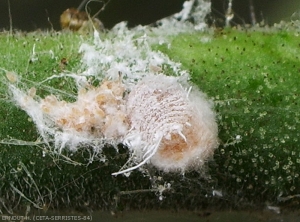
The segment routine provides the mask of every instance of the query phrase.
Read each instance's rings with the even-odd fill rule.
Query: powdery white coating
[[[106,78],[114,80],[118,79],[121,72],[124,84],[135,84],[135,82],[150,73],[157,73],[162,71],[163,65],[168,65],[174,71],[175,75],[180,75],[188,73],[180,68],[181,64],[173,61],[166,55],[158,51],[151,49],[150,43],[154,38],[150,36],[148,28],[144,27],[138,27],[132,30],[128,30],[126,23],[123,22],[116,25],[109,33],[106,39],[102,39],[96,35],[95,38],[94,45],[83,43],[80,47],[79,52],[82,53],[82,60],[83,66],[86,66],[86,70],[80,75],[101,77],[98,79]],[[99,76],[99,73],[102,73],[106,76]]]
[[[157,22],[159,26],[150,30],[157,35],[155,39],[151,41],[154,42],[158,40],[160,44],[164,43],[169,44],[167,36],[174,36],[180,33],[190,33],[195,31],[202,31],[206,30],[207,26],[205,22],[205,17],[211,10],[211,1],[207,0],[188,0],[183,3],[183,8],[180,12],[176,13],[172,16],[164,18]],[[189,22],[189,20],[193,20],[193,23]]]
[[[196,0],[196,6],[193,11],[191,15],[193,17],[195,26],[194,27],[195,30],[200,31],[204,30],[207,26],[205,22],[205,17],[211,10],[211,1],[205,0]]]
[[[175,14],[174,13],[174,17],[182,21],[184,21],[188,20],[192,10],[194,3],[195,5],[195,0],[187,0],[189,1],[185,1],[183,5],[183,9],[179,12]]]
[[[137,168],[144,164],[149,160],[153,165],[162,170],[167,172],[172,171],[184,171],[192,167],[194,168],[201,167],[208,158],[212,156],[214,151],[218,145],[218,131],[214,113],[212,110],[212,103],[205,99],[205,95],[195,89],[189,93],[179,84],[178,78],[161,75],[149,75],[143,79],[133,88],[128,97],[127,104],[127,110],[129,121],[131,128],[126,137],[124,142],[132,152],[135,159],[136,166],[121,171],[113,174],[114,175],[125,173]]]

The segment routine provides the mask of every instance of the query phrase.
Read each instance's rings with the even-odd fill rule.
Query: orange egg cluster
[[[48,96],[40,102],[43,112],[47,114],[55,123],[56,125],[64,130],[74,130],[78,132],[90,134],[98,137],[113,138],[118,138],[124,135],[127,130],[127,123],[123,96],[125,89],[122,83],[118,81],[105,81],[98,87],[94,87],[90,86],[89,89],[82,89],[79,91],[77,101],[70,103],[63,100],[59,100],[56,96],[52,95]]]

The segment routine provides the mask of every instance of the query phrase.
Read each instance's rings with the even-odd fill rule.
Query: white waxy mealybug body
[[[204,94],[196,90],[186,91],[181,85],[176,77],[170,77],[162,75],[150,75],[140,81],[132,90],[128,96],[126,105],[127,109],[127,116],[129,120],[130,129],[125,138],[124,142],[129,148],[134,156],[135,166],[120,171],[113,174],[114,175],[125,173],[137,168],[148,162],[160,169],[167,172],[172,171],[183,171],[190,168],[202,166],[207,159],[212,156],[215,149],[218,145],[218,140],[217,136],[218,132],[216,121],[211,102],[207,101]]]

